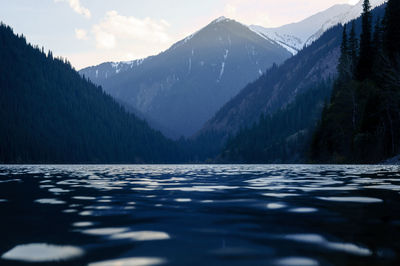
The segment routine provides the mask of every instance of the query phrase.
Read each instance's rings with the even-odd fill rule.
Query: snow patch
[[[225,62],[229,54],[229,50],[227,48],[225,51],[224,58]]]
[[[222,77],[224,73],[225,66],[225,62],[223,62],[221,68],[220,72],[219,77],[217,80],[218,84],[220,82]]]
[[[229,54],[229,50],[227,49],[225,49],[225,52],[223,56],[224,60],[222,63],[220,72],[219,76],[217,80],[217,84],[218,83],[220,82],[222,77],[224,73],[226,62],[227,59]]]
[[[211,24],[214,24],[227,21],[229,21],[231,20],[223,16],[220,17],[211,22]]]
[[[191,72],[192,66],[192,58],[189,58],[188,74],[192,73]]]
[[[309,17],[297,23],[288,24],[277,28],[265,28],[260,26],[254,25],[249,26],[248,28],[265,39],[274,41],[294,55],[303,48],[306,47],[323,35],[324,32],[333,27],[339,24],[344,24],[359,17],[362,12],[362,7],[363,1],[360,1],[359,3],[353,6],[348,4],[336,5],[326,10]],[[372,0],[370,2],[372,9],[386,2],[388,0]]]

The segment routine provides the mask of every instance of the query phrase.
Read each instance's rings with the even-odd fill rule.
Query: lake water
[[[400,166],[326,166],[276,165],[208,165],[122,166],[116,165],[80,166],[0,166],[0,265],[17,265],[28,263],[49,265],[237,265],[400,265]]]

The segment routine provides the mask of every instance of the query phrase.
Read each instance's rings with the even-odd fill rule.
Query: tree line
[[[330,101],[324,108],[321,119],[313,138],[310,153],[311,162],[336,163],[376,163],[396,155],[400,152],[400,15],[400,1],[388,0],[383,18],[373,18],[369,0],[364,0],[363,7],[361,35],[357,37],[354,21],[350,28],[344,26],[341,48],[341,54],[338,66],[338,77],[335,81]]]
[[[0,163],[147,163],[176,162],[182,160],[178,145],[172,141],[168,140],[160,133],[149,128],[147,123],[128,113],[112,98],[103,92],[102,88],[95,85],[85,78],[80,76],[65,59],[55,58],[50,51],[45,53],[43,48],[35,47],[27,43],[25,37],[16,35],[10,27],[1,23],[0,28]]]

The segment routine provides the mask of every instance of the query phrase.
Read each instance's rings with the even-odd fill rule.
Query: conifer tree
[[[360,55],[358,64],[357,69],[357,74],[356,76],[358,80],[363,80],[368,79],[372,71],[372,67],[373,61],[371,57],[372,52],[372,18],[370,0],[364,0],[363,6],[362,23],[362,32],[360,38]]]
[[[183,153],[178,153],[176,144],[165,138],[160,133],[153,130],[143,121],[135,116],[125,111],[123,107],[101,89],[79,75],[66,60],[59,57],[54,57],[50,50],[46,55],[42,49],[26,43],[26,38],[16,36],[11,28],[0,23],[0,158],[0,163],[118,163],[167,162],[172,161]]]
[[[383,29],[382,20],[379,18],[378,18],[375,24],[373,36],[373,41],[372,46],[375,53],[373,54],[379,54],[382,52],[383,48]]]
[[[386,7],[386,12],[384,20],[384,24],[385,30],[384,40],[385,48],[389,56],[392,60],[400,55],[400,1],[396,0],[389,0]]]
[[[355,28],[355,23],[353,20],[352,23],[349,39],[348,44],[350,63],[350,67],[352,74],[353,72],[353,77],[356,70],[356,68],[358,61],[359,44],[356,33]]]
[[[343,28],[342,40],[341,47],[341,55],[339,59],[338,70],[339,77],[339,81],[343,82],[351,78],[351,72],[349,66],[349,51],[348,42],[347,29],[346,24]]]

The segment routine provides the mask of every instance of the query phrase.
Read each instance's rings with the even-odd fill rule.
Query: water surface
[[[201,165],[118,166],[114,165],[91,166],[0,166],[0,265],[40,264],[51,265],[289,265],[400,265],[400,169],[396,166],[322,166],[282,165]]]

